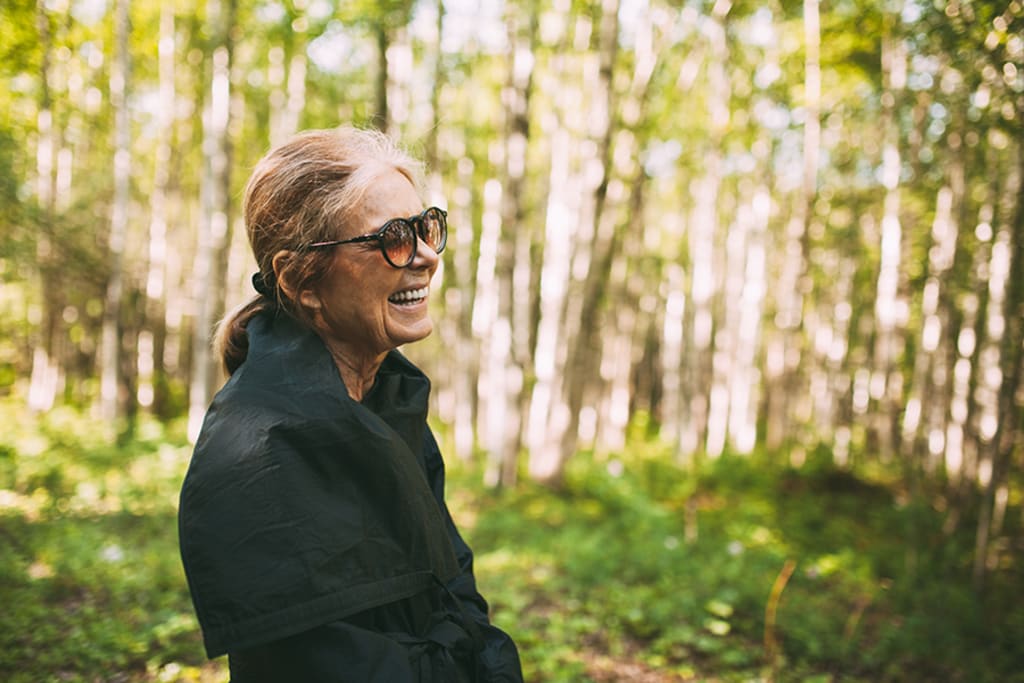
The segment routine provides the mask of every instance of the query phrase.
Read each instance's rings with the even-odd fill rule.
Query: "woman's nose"
[[[416,246],[416,253],[413,261],[409,267],[420,269],[427,268],[436,269],[440,259],[439,254],[433,249],[422,239],[418,239]]]

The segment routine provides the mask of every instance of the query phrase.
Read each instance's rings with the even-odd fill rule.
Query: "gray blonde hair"
[[[376,130],[342,127],[336,129],[307,131],[297,134],[265,155],[257,164],[246,186],[243,205],[246,231],[259,271],[254,280],[260,294],[228,313],[219,325],[214,340],[214,347],[228,373],[233,373],[245,360],[249,348],[245,328],[252,318],[263,311],[275,309],[285,312],[307,326],[312,325],[310,316],[297,299],[290,298],[280,283],[287,282],[289,291],[295,293],[314,288],[329,272],[333,256],[331,250],[305,250],[305,245],[337,238],[362,203],[365,194],[382,172],[394,170],[407,177],[418,190],[422,187],[422,164],[398,146],[392,138]],[[274,256],[282,251],[287,252],[287,258],[279,259],[275,271]]]

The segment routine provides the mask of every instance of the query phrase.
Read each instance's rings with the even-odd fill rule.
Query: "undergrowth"
[[[519,644],[527,682],[636,680],[687,681],[1024,681],[1024,616],[1019,552],[1009,548],[982,595],[971,589],[972,526],[967,519],[952,533],[943,530],[944,514],[885,481],[834,468],[824,456],[795,470],[781,456],[725,456],[697,467],[680,467],[651,440],[633,443],[628,454],[600,459],[583,452],[571,461],[562,488],[554,490],[523,481],[512,490],[486,491],[474,463],[449,462],[449,505],[476,552],[476,574],[496,623],[511,633]],[[0,680],[15,683],[43,681],[227,681],[225,660],[206,662],[179,560],[175,519],[178,490],[190,452],[181,426],[142,422],[131,440],[117,445],[102,425],[70,410],[33,418],[11,403],[0,403],[0,418],[8,426],[0,439]],[[1003,541],[1021,538],[1018,501],[1007,515]]]
[[[495,621],[516,633],[525,653],[528,681],[587,680],[592,650],[644,662],[666,675],[663,680],[890,681],[1024,681],[1024,611],[1019,597],[1024,586],[1019,557],[1008,553],[984,595],[971,588],[973,523],[951,534],[942,530],[945,517],[932,507],[910,499],[892,482],[869,482],[820,459],[797,470],[768,456],[726,456],[694,468],[677,466],[650,444],[635,448],[632,455],[598,461],[584,453],[571,462],[564,485],[559,492],[528,484],[475,500],[479,519],[471,535],[478,553],[479,578],[495,608]],[[470,486],[476,473],[471,471],[462,485]],[[1005,532],[1020,539],[1020,527]]]

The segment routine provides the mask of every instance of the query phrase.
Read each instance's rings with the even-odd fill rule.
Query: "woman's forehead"
[[[376,175],[368,187],[354,213],[355,223],[361,224],[361,228],[378,227],[390,219],[415,215],[422,211],[422,202],[415,187],[408,177],[393,168],[386,168]]]

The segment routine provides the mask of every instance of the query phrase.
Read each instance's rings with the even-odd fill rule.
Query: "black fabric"
[[[296,680],[305,683],[419,683],[425,682],[466,683],[476,680],[492,680],[485,677],[473,678],[474,653],[466,630],[430,604],[430,596],[422,594],[392,604],[383,606],[319,627],[308,632],[229,655],[232,683],[289,683]]]
[[[440,591],[428,591],[352,615],[297,636],[230,653],[231,683],[289,683],[294,680],[309,683],[468,683],[472,681],[492,683],[522,683],[518,652],[510,637],[487,621],[487,604],[477,591],[473,571],[473,555],[461,536],[445,506],[440,503],[460,567],[459,574]],[[424,457],[431,486],[441,502],[444,488],[444,466],[429,428],[425,433]],[[474,644],[469,629],[476,630],[483,647]],[[448,596],[459,603],[455,607],[446,601]]]
[[[204,422],[181,493],[179,523],[182,558],[209,657],[228,653],[233,683],[341,682],[523,681],[513,640],[488,622],[488,606],[475,587],[472,553],[457,531],[444,502],[444,466],[437,445],[425,421],[430,382],[397,351],[388,355],[363,403],[351,400],[321,339],[285,316],[264,312],[248,324],[249,356],[215,398]]]
[[[517,650],[510,637],[487,621],[487,605],[476,589],[472,569],[472,553],[459,534],[444,506],[443,510],[460,566],[460,574],[440,591],[431,590],[359,613],[301,634],[229,654],[232,683],[289,683],[294,680],[309,683],[469,683],[473,681],[493,683],[523,683]],[[444,492],[444,467],[432,435],[427,429],[424,453],[432,488]],[[473,642],[469,629],[477,631],[483,647]],[[447,603],[448,598],[459,601],[457,607]]]

